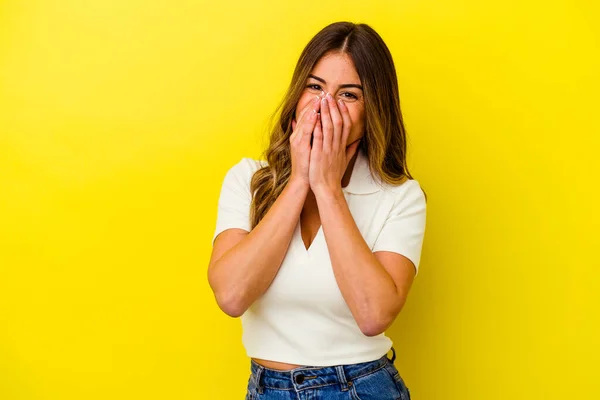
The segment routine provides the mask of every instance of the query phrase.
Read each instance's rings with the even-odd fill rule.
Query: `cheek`
[[[295,114],[295,119],[297,120],[301,113],[315,98],[315,95],[314,95],[310,93],[304,93],[300,98],[296,107]]]
[[[362,108],[350,108],[349,106],[349,112],[352,123],[352,131],[362,131],[364,126],[365,120],[364,112]]]

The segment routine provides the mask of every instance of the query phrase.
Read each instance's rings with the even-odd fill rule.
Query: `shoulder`
[[[408,179],[397,185],[383,184],[383,192],[394,198],[394,205],[397,206],[416,204],[424,206],[426,205],[426,197],[419,181],[415,179]]]
[[[230,171],[233,171],[237,173],[248,173],[252,174],[264,166],[268,165],[267,161],[254,159],[252,158],[244,157],[230,168]]]
[[[235,181],[240,184],[249,184],[250,180],[256,171],[265,166],[269,164],[266,161],[262,160],[253,159],[253,158],[244,157],[234,165],[230,167],[226,174],[226,180]]]
[[[415,179],[406,179],[405,181],[397,185],[388,184],[386,183],[382,184],[382,188],[385,193],[395,196],[399,196],[416,195],[423,194],[423,190],[419,181]]]

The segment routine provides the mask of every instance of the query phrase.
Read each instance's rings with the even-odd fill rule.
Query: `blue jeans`
[[[393,357],[389,359],[386,354],[374,361],[345,365],[322,367],[305,366],[285,371],[281,371],[267,368],[251,360],[251,374],[248,382],[246,400],[410,400],[410,392],[393,363],[396,357],[395,350],[392,346]]]

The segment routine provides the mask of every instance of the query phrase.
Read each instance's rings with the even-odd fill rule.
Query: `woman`
[[[396,74],[391,54],[379,35],[369,25],[338,22],[325,27],[311,40],[303,51],[294,72],[291,85],[281,105],[263,162],[245,157],[227,172],[221,190],[208,279],[219,307],[231,317],[242,317],[243,342],[252,364],[246,399],[410,399],[409,391],[393,363],[396,355],[390,339],[384,334],[402,308],[418,270],[426,220],[426,197],[419,184],[409,173],[406,163],[406,140],[400,108]]]

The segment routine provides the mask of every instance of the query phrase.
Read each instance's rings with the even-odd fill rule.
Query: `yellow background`
[[[312,1],[285,2],[147,1],[0,1],[0,399],[243,399],[250,365],[242,347],[240,321],[226,316],[217,307],[206,279],[219,188],[226,170],[243,157],[259,157],[267,119],[286,89],[298,56],[309,39],[328,23],[341,20],[369,23],[382,35],[395,58],[409,142],[409,167],[429,195],[427,229],[420,272],[405,307],[389,332],[398,352],[396,364],[416,400],[453,399],[598,399],[600,395],[599,300],[600,286],[598,189],[600,32],[598,8],[590,1]]]

